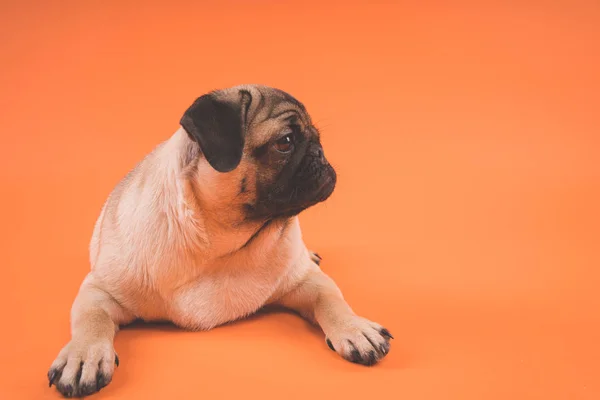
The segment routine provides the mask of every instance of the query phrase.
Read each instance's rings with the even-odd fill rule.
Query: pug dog
[[[71,310],[71,340],[60,352],[48,372],[49,384],[66,397],[88,396],[109,384],[119,361],[112,342],[119,327],[135,320],[171,322],[184,329],[205,330],[250,315],[266,305],[277,305],[293,310],[322,328],[328,346],[347,361],[371,366],[388,354],[392,334],[382,326],[355,314],[336,285],[320,268],[321,257],[307,248],[303,241],[298,218],[300,212],[329,198],[336,184],[336,173],[325,157],[318,132],[303,104],[284,91],[260,85],[243,85],[209,93],[198,98],[184,113],[177,131],[148,155],[118,184],[106,201],[95,225],[90,245],[91,270],[82,283]]]

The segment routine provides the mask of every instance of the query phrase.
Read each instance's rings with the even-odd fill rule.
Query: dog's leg
[[[58,391],[66,397],[81,397],[97,392],[111,381],[115,367],[119,362],[113,346],[113,339],[120,324],[131,322],[134,318],[124,311],[122,307],[106,292],[98,288],[93,282],[93,278],[89,275],[82,285],[72,307],[71,316],[71,340],[61,351],[48,372],[49,385],[55,384]]]
[[[388,353],[392,336],[389,331],[378,324],[356,315],[344,299],[336,284],[314,264],[312,264],[304,280],[294,289],[279,299],[276,303],[298,312],[310,321],[318,323],[326,335],[326,342],[328,346],[347,360],[356,363],[367,365],[373,365],[381,359]]]

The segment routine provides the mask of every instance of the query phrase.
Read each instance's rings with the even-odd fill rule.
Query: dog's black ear
[[[245,118],[251,99],[250,93],[246,91],[241,91],[239,100],[229,101],[220,99],[213,93],[207,94],[200,97],[188,108],[181,119],[180,123],[191,139],[198,143],[204,156],[212,167],[219,172],[229,172],[236,168],[241,161],[245,139]]]

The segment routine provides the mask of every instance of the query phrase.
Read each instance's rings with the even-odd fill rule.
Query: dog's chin
[[[278,213],[274,213],[274,218],[280,217],[285,218],[293,217],[299,214],[303,211],[311,207],[328,199],[332,194],[335,188],[336,182],[336,176],[335,172],[332,168],[329,174],[325,177],[317,184],[314,187],[314,189],[308,192],[304,192],[301,199],[291,199],[286,208]]]
[[[318,203],[323,202],[329,198],[332,194],[334,190],[336,185],[337,177],[335,172],[332,168],[330,173],[323,181],[319,188],[316,192],[315,199],[316,200],[315,204]]]

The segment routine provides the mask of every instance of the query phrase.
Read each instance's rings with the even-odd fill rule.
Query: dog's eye
[[[284,136],[276,141],[274,144],[275,149],[278,151],[282,153],[288,153],[292,150],[294,146],[292,134],[287,134],[289,135]]]

